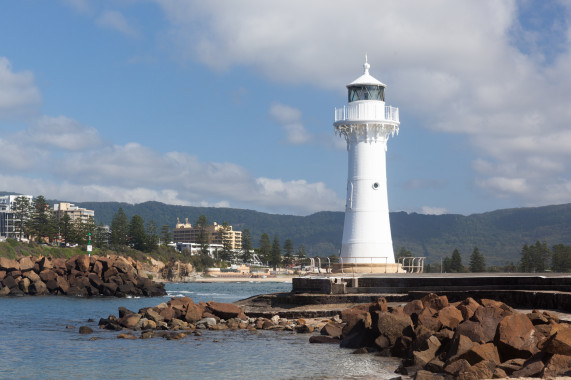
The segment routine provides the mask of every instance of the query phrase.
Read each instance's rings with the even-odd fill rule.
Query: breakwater
[[[140,275],[135,262],[131,259],[117,256],[100,257],[96,256],[78,255],[69,259],[46,257],[22,257],[17,260],[0,257],[0,296],[45,295],[62,295],[86,297],[93,296],[112,296],[116,297],[137,296],[144,296],[148,297],[166,295],[164,285],[153,281]]]

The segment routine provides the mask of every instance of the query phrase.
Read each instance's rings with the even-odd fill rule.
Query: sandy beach
[[[275,277],[244,277],[240,276],[230,277],[212,277],[208,276],[202,277],[203,276],[197,277],[195,282],[207,283],[232,282],[278,282],[291,283],[294,276],[282,275]]]

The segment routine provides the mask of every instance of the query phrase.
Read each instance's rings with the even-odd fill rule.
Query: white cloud
[[[430,215],[442,215],[447,213],[447,212],[446,208],[436,207],[427,206],[423,206],[422,209],[421,213],[423,214]]]
[[[304,214],[325,210],[341,210],[343,203],[334,192],[321,182],[309,183],[304,180],[285,180],[253,177],[245,168],[232,163],[202,162],[198,157],[179,152],[161,153],[137,143],[129,143],[122,146],[106,144],[99,140],[97,131],[64,117],[53,118],[45,117],[28,130],[10,135],[0,141],[0,150],[8,154],[3,172],[0,176],[1,190],[44,195],[49,198],[66,199],[77,201],[120,201],[132,203],[154,200],[172,204],[225,207],[244,207],[273,212]]]
[[[476,172],[475,182],[499,197],[511,196],[527,204],[545,204],[555,198],[565,202],[571,201],[571,196],[557,196],[571,179],[571,106],[571,22],[534,31],[524,30],[517,18],[522,7],[533,7],[524,2],[434,0],[422,2],[407,0],[395,2],[361,1],[358,6],[348,2],[317,0],[309,3],[305,1],[269,2],[261,0],[229,1],[195,1],[157,0],[171,22],[171,33],[182,57],[204,63],[214,69],[224,69],[237,65],[249,66],[263,73],[273,81],[317,86],[342,91],[345,84],[355,78],[364,53],[368,52],[372,74],[388,85],[386,102],[400,107],[402,115],[421,120],[425,127],[446,133],[465,134],[475,149],[475,159],[487,162],[490,170]],[[550,47],[540,46],[549,42],[542,33],[561,30],[562,42],[549,64],[541,50]],[[300,126],[291,121],[289,133],[293,141]],[[563,4],[563,19],[571,19],[570,5]],[[341,28],[338,20],[345,20]],[[544,183],[538,187],[531,183]]]
[[[279,103],[273,103],[270,108],[269,112],[272,118],[279,124],[286,134],[286,138],[287,142],[296,145],[306,144],[312,140],[312,136],[305,128],[301,121],[302,117],[301,111],[295,108]]]
[[[18,137],[28,143],[43,146],[72,151],[88,149],[92,149],[98,146],[101,142],[97,131],[93,128],[85,126],[74,120],[64,116],[54,117],[42,116],[38,121],[35,126],[18,135]]]
[[[130,24],[120,11],[116,11],[108,10],[101,13],[101,14],[95,21],[98,26],[108,29],[117,31],[127,36],[132,37],[138,37],[139,35],[137,28]]]
[[[33,115],[36,113],[41,102],[41,96],[34,82],[34,75],[30,72],[21,72],[17,73],[12,70],[12,66],[9,60],[4,57],[0,57],[0,118],[6,118],[19,117]]]

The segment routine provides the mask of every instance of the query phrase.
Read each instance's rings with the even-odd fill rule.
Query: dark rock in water
[[[242,309],[235,305],[226,303],[219,303],[211,301],[207,303],[208,307],[212,313],[220,318],[228,320],[228,319],[240,317],[245,316]]]
[[[79,334],[89,334],[93,333],[93,331],[90,327],[86,326],[81,326],[79,329]]]
[[[310,336],[309,342],[312,343],[319,343],[334,344],[338,344],[340,343],[340,339],[329,336],[323,335],[316,335],[311,337]]]

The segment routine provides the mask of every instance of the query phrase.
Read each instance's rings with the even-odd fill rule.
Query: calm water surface
[[[368,378],[389,379],[395,377],[394,370],[398,364],[396,360],[365,355],[352,355],[350,350],[341,349],[335,345],[308,344],[309,335],[267,331],[253,333],[245,331],[203,331],[203,337],[190,336],[185,339],[168,341],[164,339],[130,340],[115,339],[118,333],[98,329],[96,321],[111,314],[117,315],[117,307],[124,306],[133,310],[167,301],[169,297],[119,299],[109,298],[88,299],[48,296],[37,297],[0,298],[0,378],[41,378],[50,379],[73,378],[117,378],[168,379],[183,378],[206,379],[330,379],[345,378],[349,379]],[[291,290],[291,283],[189,283],[185,284],[167,284],[166,288],[170,296],[188,296],[195,301],[231,302],[258,294],[287,291]],[[91,326],[95,332],[91,335],[78,335],[78,328],[83,325]],[[91,336],[97,336],[100,340],[88,341]],[[90,317],[96,322],[86,322]],[[66,329],[69,324],[74,329]]]

